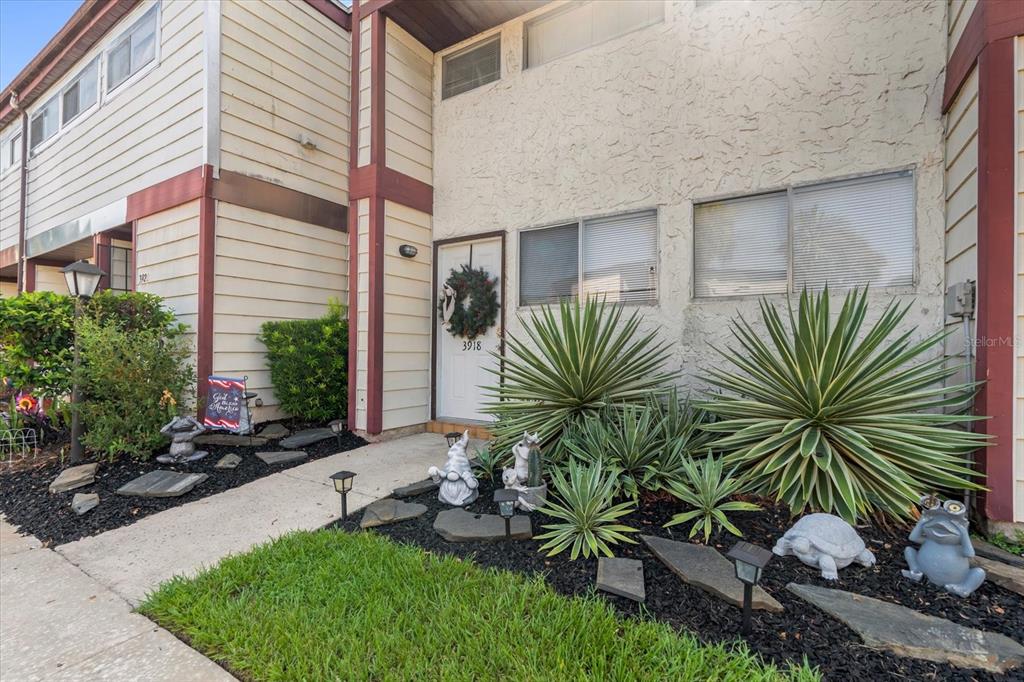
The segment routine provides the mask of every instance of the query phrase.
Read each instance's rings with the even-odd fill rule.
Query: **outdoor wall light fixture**
[[[453,447],[461,438],[462,434],[456,431],[445,433],[446,442],[449,448]]]
[[[69,292],[75,299],[74,317],[75,321],[75,330],[73,361],[74,375],[77,376],[80,364],[79,345],[77,336],[78,320],[81,314],[81,300],[90,298],[96,291],[101,279],[106,273],[98,267],[82,259],[66,266],[62,269]],[[77,408],[72,411],[70,464],[78,464],[85,460],[81,441],[82,427],[79,415],[80,411],[77,407],[82,398],[76,381],[72,387],[71,403]]]
[[[753,588],[759,582],[764,568],[769,562],[773,555],[771,551],[748,542],[740,541],[730,549],[726,556],[734,561],[736,577],[744,584],[743,617],[741,633],[747,636],[751,631],[752,594]]]
[[[336,419],[329,422],[329,427],[334,434],[336,439],[336,444],[339,450],[342,448],[342,436],[345,426],[345,421],[338,419]]]
[[[347,493],[351,490],[353,483],[353,479],[356,473],[348,471],[340,471],[330,476],[333,481],[336,491],[341,495],[342,511],[342,520],[347,520]]]
[[[399,246],[399,254],[406,258],[412,258],[416,256],[419,250],[414,246],[409,244],[403,244]]]
[[[510,527],[511,519],[514,514],[514,507],[515,503],[518,499],[518,490],[507,489],[499,489],[494,492],[494,500],[498,505],[500,516],[504,518],[505,524],[505,534],[506,540],[511,539],[511,531]]]

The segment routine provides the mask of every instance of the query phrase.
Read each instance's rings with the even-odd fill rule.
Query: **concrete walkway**
[[[274,474],[237,488],[146,517],[135,524],[46,550],[34,538],[18,537],[6,522],[0,521],[0,680],[131,680],[176,681],[233,679],[223,670],[131,609],[159,584],[177,574],[191,575],[233,553],[238,553],[292,530],[320,528],[340,517],[340,500],[328,476],[343,468],[357,473],[348,501],[350,513],[389,493],[393,488],[423,479],[429,465],[444,463],[447,447],[443,435],[420,434],[334,455]]]

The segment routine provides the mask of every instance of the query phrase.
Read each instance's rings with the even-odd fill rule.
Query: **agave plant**
[[[721,458],[716,459],[709,452],[706,458],[698,462],[687,455],[681,461],[682,478],[669,482],[666,490],[695,509],[675,515],[664,527],[668,527],[694,520],[689,533],[691,538],[703,528],[705,544],[709,540],[714,525],[718,525],[734,535],[742,537],[742,533],[729,521],[726,513],[734,511],[756,511],[761,508],[753,503],[742,501],[729,501],[730,497],[743,491],[745,484],[742,479],[734,478],[731,472],[723,477],[724,465]]]
[[[494,480],[496,471],[502,463],[503,458],[497,450],[485,445],[482,449],[474,448],[474,456],[471,462],[475,475],[479,478],[490,480]]]
[[[662,369],[668,358],[668,344],[656,340],[656,332],[638,334],[641,318],[637,310],[624,320],[622,305],[607,304],[592,297],[585,300],[563,300],[556,311],[547,305],[531,313],[529,319],[520,318],[527,338],[523,340],[509,334],[506,339],[506,353],[493,371],[498,377],[497,385],[486,390],[491,399],[485,410],[498,418],[493,430],[497,449],[504,453],[525,431],[541,433],[547,459],[558,461],[563,453],[562,436],[569,427],[580,423],[585,415],[594,415],[611,404],[643,403],[651,393],[663,391],[676,374]]]
[[[930,354],[945,338],[941,332],[915,342],[913,329],[889,340],[910,309],[892,300],[864,336],[860,334],[868,309],[867,290],[849,292],[834,323],[830,324],[829,293],[802,294],[796,314],[790,305],[788,329],[773,305],[762,299],[760,310],[769,338],[764,342],[742,317],[733,322],[732,331],[741,348],[721,353],[739,372],[711,368],[704,379],[731,394],[699,404],[722,419],[704,428],[721,435],[711,446],[728,452],[726,461],[751,478],[756,490],[775,495],[797,513],[809,507],[835,513],[850,522],[876,510],[891,516],[906,516],[923,491],[946,488],[980,489],[964,456],[987,444],[987,437],[950,426],[978,419],[963,413],[977,384],[941,385],[958,370],[946,366],[941,353]]]
[[[709,413],[692,405],[689,399],[680,400],[674,387],[663,399],[653,398],[648,401],[648,408],[659,416],[659,420],[663,447],[648,486],[653,489],[667,488],[670,482],[682,479],[686,474],[684,467],[686,460],[708,451],[708,444],[716,437],[704,428],[711,420]]]
[[[613,556],[610,546],[619,542],[636,543],[625,533],[635,533],[635,529],[616,522],[620,518],[628,514],[635,508],[632,502],[614,504],[615,479],[607,474],[598,462],[591,464],[570,460],[567,465],[568,479],[560,468],[552,470],[552,482],[558,501],[550,499],[538,510],[563,522],[542,526],[547,532],[534,538],[547,541],[540,549],[552,556],[570,548],[570,556],[573,561],[581,554],[587,559],[591,554]]]
[[[645,404],[626,404],[617,409],[607,408],[597,415],[586,417],[581,425],[569,431],[564,440],[565,449],[574,457],[586,462],[599,461],[616,480],[615,492],[616,498],[623,492],[636,500],[641,489],[648,487],[649,482],[657,477],[659,458],[665,450],[665,442],[661,425],[660,413]]]

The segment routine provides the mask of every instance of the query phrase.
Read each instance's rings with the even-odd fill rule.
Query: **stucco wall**
[[[506,291],[510,304],[517,303],[517,230],[581,216],[652,207],[659,207],[659,303],[641,308],[649,327],[658,326],[673,344],[673,362],[688,374],[713,360],[712,346],[722,347],[728,338],[727,321],[737,310],[756,317],[756,298],[693,300],[692,287],[693,201],[727,194],[757,192],[791,184],[912,166],[916,177],[917,281],[911,291],[875,292],[880,301],[894,295],[916,299],[909,318],[930,332],[941,327],[944,260],[943,124],[940,106],[947,37],[945,2],[879,3],[715,2],[667,2],[664,22],[524,71],[522,67],[522,18],[501,26],[502,79],[442,102],[438,77],[434,92],[434,240],[501,229],[509,232]],[[511,313],[507,322],[513,334],[520,327]],[[435,54],[435,73],[440,74],[443,53]]]

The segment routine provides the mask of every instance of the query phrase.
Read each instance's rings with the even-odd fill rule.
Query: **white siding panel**
[[[99,107],[67,125],[56,138],[39,147],[29,162],[27,232],[30,237],[77,218],[156,183],[202,164],[202,31],[203,3],[190,0],[161,4],[160,19],[160,49],[157,65],[110,95],[103,93]],[[84,56],[79,64],[87,64],[152,5],[145,3],[131,13],[111,32],[110,37]],[[39,99],[43,102],[64,85],[64,80]],[[78,74],[74,68],[65,81]]]
[[[0,177],[0,250],[17,245],[20,202],[19,190],[20,186],[20,164],[16,164],[5,170]],[[20,117],[0,131],[0,140],[5,144],[0,153],[7,153],[6,143],[22,128]]]
[[[356,371],[356,404],[355,427],[366,430],[367,420],[368,381],[367,363],[368,333],[369,272],[368,258],[369,240],[369,199],[360,199],[357,203],[357,228],[358,232],[357,247],[357,311],[356,322],[357,326]]]
[[[429,420],[429,367],[431,347],[431,327],[433,319],[433,298],[431,294],[431,248],[419,247],[417,257],[409,259],[397,255],[397,243],[429,244],[432,240],[430,215],[385,200],[384,298],[383,343],[384,362],[382,426],[385,430],[424,423]]]
[[[372,44],[372,19],[368,17],[360,20],[359,27],[360,34],[359,39],[360,53],[359,57],[360,71],[358,77],[359,97],[357,166],[369,165],[371,159],[371,142],[370,135],[371,131],[372,109],[371,86],[372,79],[371,66]]]
[[[343,204],[348,200],[348,148],[350,97],[350,34],[326,19],[305,2],[244,2],[232,0],[222,3],[222,65],[221,98],[222,117],[221,150],[222,167]]]
[[[385,89],[385,134],[386,162],[389,167],[428,184],[433,183],[432,106],[432,84],[433,56],[431,52],[395,23],[388,20],[386,28],[387,35]]]
[[[267,320],[311,319],[327,313],[329,299],[347,300],[348,247],[345,233],[218,201],[215,254],[214,309],[214,371],[224,375],[249,377],[247,386],[258,393],[265,406],[254,410],[255,420],[274,418],[280,414],[265,359],[265,348],[255,339],[262,324]]]

